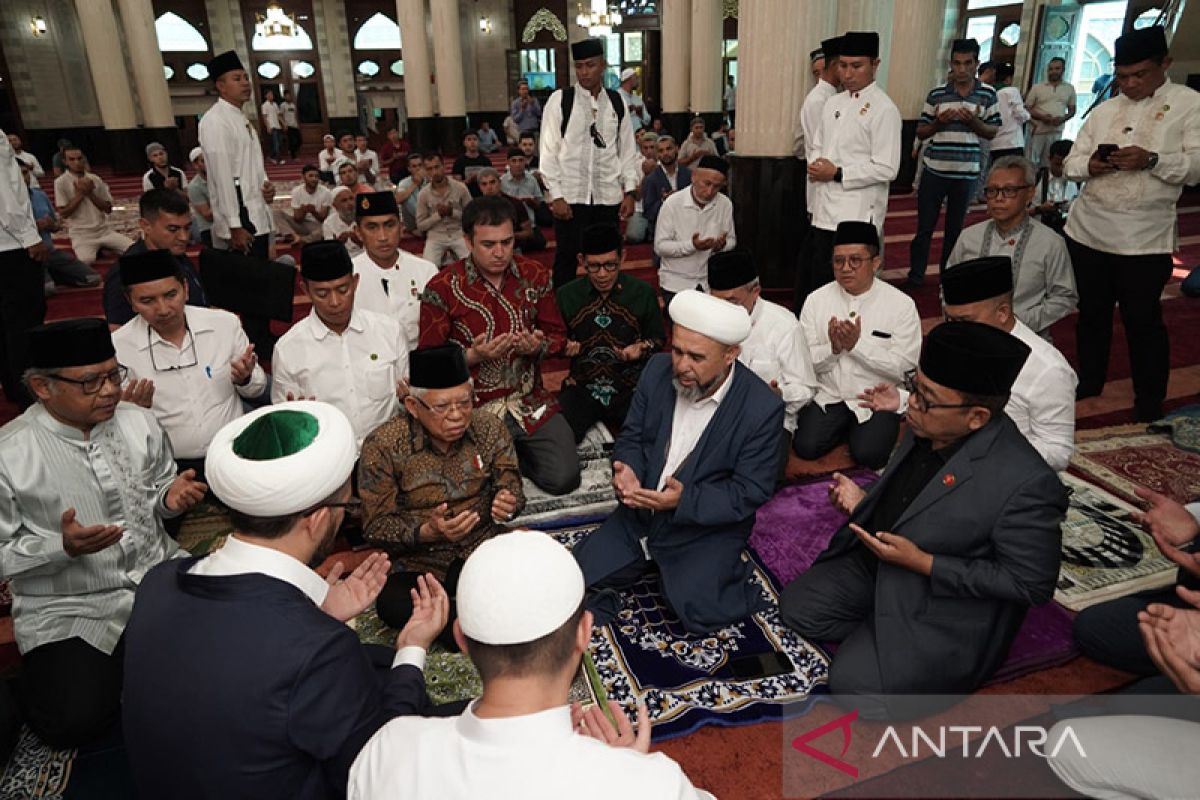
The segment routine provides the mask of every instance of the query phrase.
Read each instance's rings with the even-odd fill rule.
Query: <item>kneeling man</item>
[[[676,294],[669,309],[674,325],[671,353],[652,356],[640,379],[625,424],[614,448],[613,484],[621,506],[574,550],[590,589],[589,606],[603,625],[620,610],[618,591],[656,567],[660,572],[663,594],[686,628],[695,633],[708,632],[745,617],[759,608],[760,594],[748,581],[749,568],[741,557],[757,508],[771,496],[777,474],[785,403],[738,358],[740,344],[750,333],[751,321],[744,309],[692,289]]]
[[[909,717],[937,711],[938,703],[916,695],[972,692],[988,679],[1004,659],[1029,607],[1051,600],[1060,563],[1060,526],[1067,510],[1067,494],[1060,480],[1002,410],[1031,349],[1005,331],[975,322],[946,322],[928,334],[917,372],[907,380],[911,396],[906,417],[910,429],[880,480],[866,494],[843,483],[832,493],[840,508],[851,516],[813,566],[785,589],[780,604],[783,621],[807,638],[841,643],[830,668],[830,689],[868,718]]]

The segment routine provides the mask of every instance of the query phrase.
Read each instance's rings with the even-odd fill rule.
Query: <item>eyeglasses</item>
[[[972,408],[974,404],[965,403],[957,404],[948,404],[931,402],[928,398],[918,387],[915,380],[916,370],[910,370],[904,374],[902,386],[910,394],[909,403],[922,413],[941,408]]]
[[[147,347],[149,351],[154,372],[166,372],[177,371],[197,366],[198,360],[195,344],[194,336],[189,327],[185,325],[186,335],[188,340],[180,354],[185,355],[190,352],[191,358],[190,363],[182,363],[160,367],[156,363],[151,339],[152,329],[147,327]]]
[[[1020,192],[1028,188],[1030,185],[1019,185],[1019,186],[985,187],[983,191],[985,198],[989,199],[993,199],[999,195],[1010,199],[1016,196]]]
[[[470,414],[474,406],[474,400],[453,401],[431,405],[422,398],[414,394],[413,397],[423,406],[436,417],[441,418],[447,417],[452,411],[456,411],[465,416]]]
[[[352,498],[343,502],[330,502],[320,504],[317,508],[325,507],[326,508],[340,508],[344,509],[349,513],[353,513],[361,510],[363,503],[361,499],[356,498]]]
[[[44,377],[62,382],[78,385],[82,393],[86,395],[94,395],[99,393],[107,382],[112,382],[118,389],[125,381],[129,372],[128,368],[119,364],[116,368],[100,375],[81,379],[74,379],[55,374],[49,374]]]
[[[585,262],[585,268],[588,273],[594,274],[602,270],[610,272],[617,272],[620,268],[620,261],[597,263]]]
[[[833,256],[832,262],[834,266],[840,268],[848,265],[853,269],[861,268],[864,264],[869,263],[871,257],[856,254],[849,256]]]
[[[595,122],[593,122],[590,127],[589,132],[595,146],[602,149],[606,147],[606,142],[600,134],[597,129]]]

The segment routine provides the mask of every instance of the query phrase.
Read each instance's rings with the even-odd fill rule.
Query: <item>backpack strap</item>
[[[565,138],[574,104],[575,86],[568,86],[562,90],[561,101],[561,113],[560,136]],[[605,88],[618,120],[618,128],[623,121],[626,109],[620,94],[615,90]]]

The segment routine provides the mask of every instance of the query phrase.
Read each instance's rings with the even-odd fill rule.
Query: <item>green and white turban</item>
[[[217,498],[233,509],[254,517],[274,517],[297,513],[311,508],[334,493],[350,476],[357,457],[355,433],[345,414],[330,404],[316,401],[295,401],[261,408],[226,425],[218,431],[208,449],[205,465],[207,481]]]

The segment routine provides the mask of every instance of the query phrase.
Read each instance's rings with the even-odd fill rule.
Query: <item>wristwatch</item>
[[[1151,152],[1149,155],[1147,165],[1145,169],[1150,170],[1154,168],[1158,164],[1159,160],[1159,154],[1155,152]]]
[[[841,183],[843,179],[843,171],[841,167],[838,167],[835,172],[833,179],[836,182]]]

